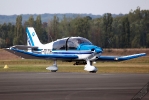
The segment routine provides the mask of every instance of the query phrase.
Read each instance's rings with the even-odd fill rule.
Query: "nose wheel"
[[[86,60],[87,64],[85,65],[84,70],[89,72],[92,73],[96,73],[97,72],[97,68],[94,66],[92,66],[92,62],[90,60]]]
[[[90,71],[90,73],[96,73],[98,71]]]

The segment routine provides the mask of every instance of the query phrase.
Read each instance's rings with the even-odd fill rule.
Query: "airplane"
[[[129,60],[135,58],[136,58],[147,55],[145,54],[147,53],[142,53],[129,55],[125,56],[102,56],[103,50],[102,48],[95,45],[91,43],[88,39],[81,37],[70,37],[59,39],[56,40],[46,44],[42,44],[39,39],[33,27],[28,27],[26,28],[27,40],[27,45],[15,45],[5,49],[6,50],[24,59],[52,59],[54,60],[54,64],[53,65],[46,68],[46,69],[52,71],[50,72],[54,72],[58,71],[57,60],[62,60],[71,62],[72,61],[76,62],[73,64],[76,65],[81,65],[81,64],[85,65],[84,68],[84,70],[89,72],[92,73],[96,73],[98,69],[94,66],[93,67],[93,62],[98,61],[120,61]]]

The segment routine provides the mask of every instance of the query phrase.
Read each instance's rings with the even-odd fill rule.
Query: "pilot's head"
[[[80,44],[81,42],[81,40],[79,39],[77,39],[77,43]]]

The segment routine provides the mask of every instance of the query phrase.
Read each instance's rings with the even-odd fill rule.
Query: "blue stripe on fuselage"
[[[34,47],[34,43],[30,33],[28,28],[26,28],[27,35],[30,41],[32,47],[33,45]]]
[[[77,50],[75,51],[52,51],[53,54],[91,54],[93,52],[91,51],[83,51]]]

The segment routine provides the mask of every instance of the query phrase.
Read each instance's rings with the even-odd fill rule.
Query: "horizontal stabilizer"
[[[140,54],[136,54],[124,56],[101,56],[97,59],[100,61],[121,61],[128,60],[136,58],[143,56],[147,55],[145,54],[147,53],[138,53]]]
[[[37,46],[33,46],[21,45],[14,45],[16,46],[12,46],[12,48],[23,50],[34,49],[38,49],[38,47]]]

